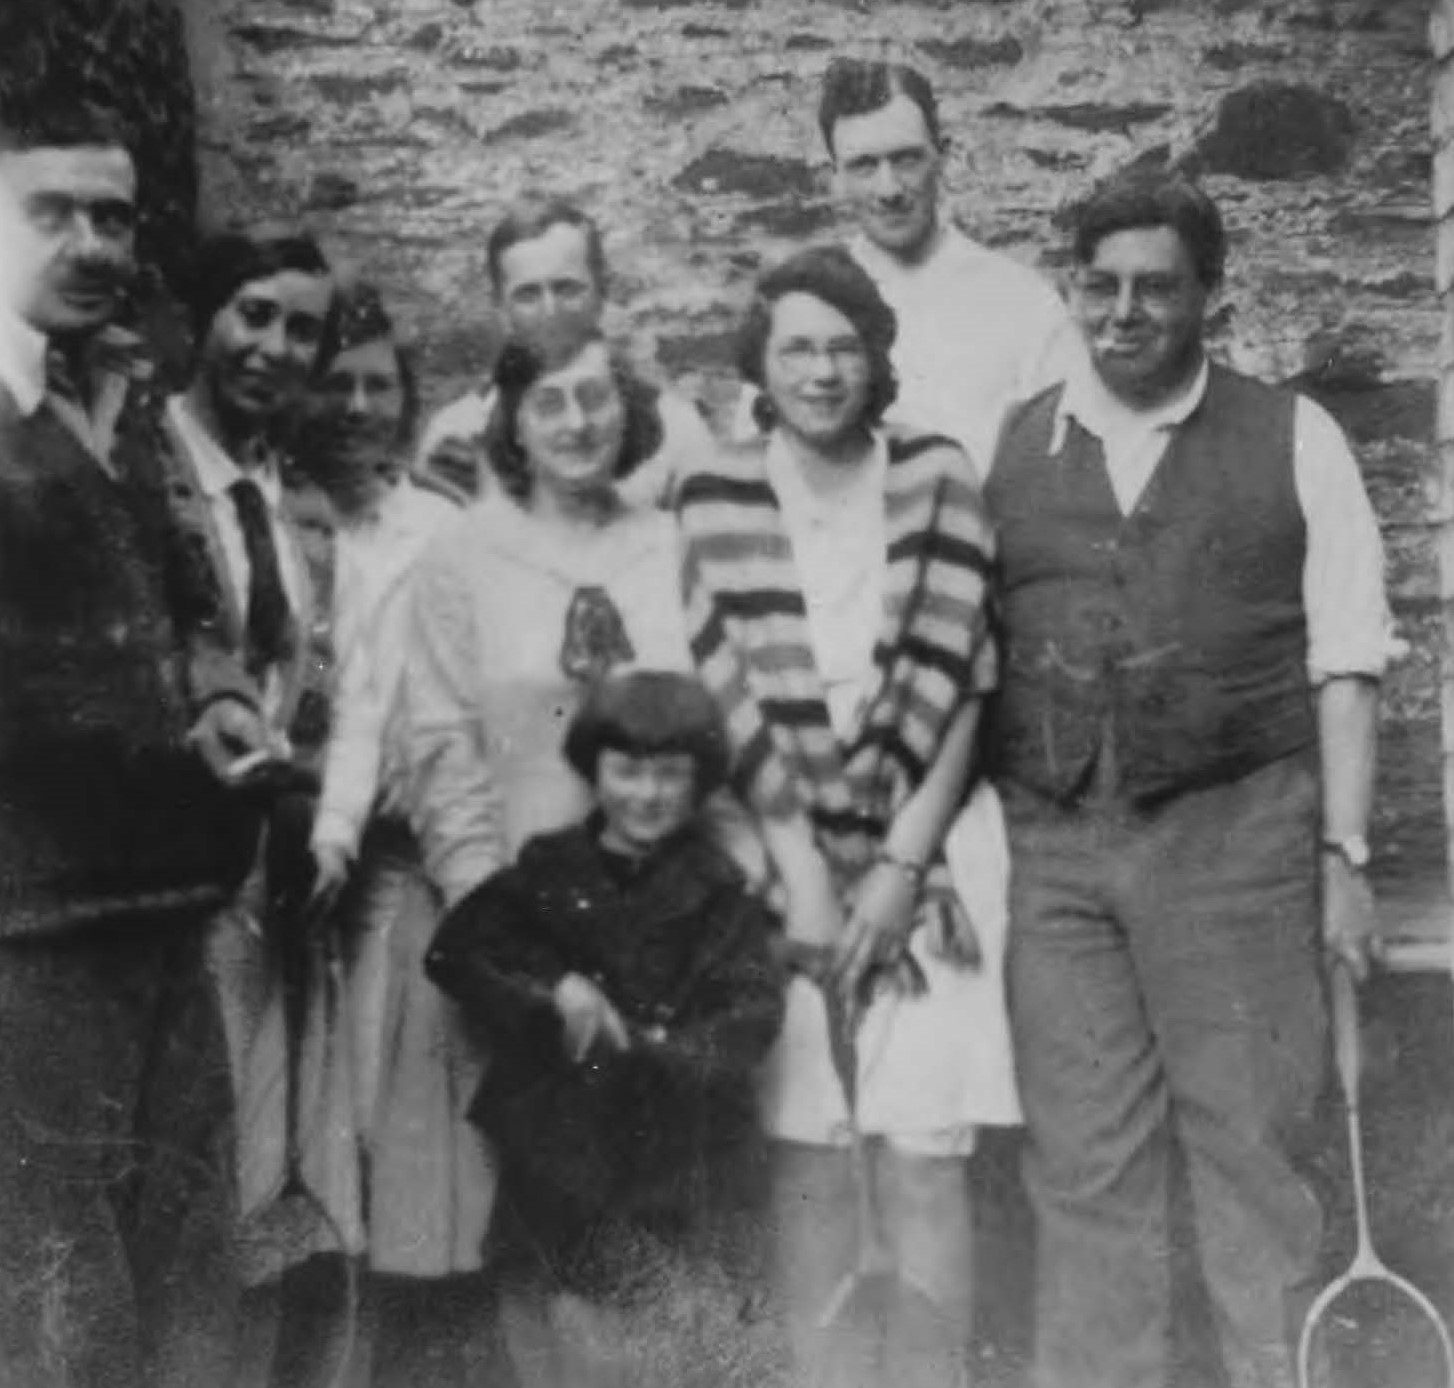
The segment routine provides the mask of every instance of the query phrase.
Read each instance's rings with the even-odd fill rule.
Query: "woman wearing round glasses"
[[[874,1215],[900,1288],[936,1324],[926,1352],[905,1316],[894,1315],[874,1354],[889,1357],[882,1381],[954,1383],[964,1374],[971,1318],[971,1224],[965,1166],[978,1123],[1015,1118],[997,968],[986,964],[1004,908],[993,886],[1000,854],[981,804],[969,813],[987,835],[954,833],[984,860],[970,916],[951,882],[943,848],[967,787],[981,700],[996,670],[983,601],[993,542],[962,450],[947,440],[880,423],[896,389],[889,357],[896,321],[871,280],[843,248],[804,250],[760,280],[739,341],[739,370],[761,392],[756,407],[762,435],[686,481],[681,499],[689,621],[699,672],[723,705],[734,746],[738,789],[754,811],[780,881],[789,956],[801,966],[789,992],[787,1021],[763,1088],[763,1120],[771,1142],[778,1286],[800,1359],[813,1361],[823,1346],[820,1317],[854,1263],[859,1215],[847,1152],[854,1129],[866,1142]]]

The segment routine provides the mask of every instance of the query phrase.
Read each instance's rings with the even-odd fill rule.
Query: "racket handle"
[[[1358,986],[1348,965],[1336,958],[1330,968],[1330,993],[1335,1059],[1346,1102],[1351,1109],[1358,1105],[1362,1065]]]

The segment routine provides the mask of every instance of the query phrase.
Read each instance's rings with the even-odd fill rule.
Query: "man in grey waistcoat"
[[[1168,1197],[1174,1160],[1183,1163],[1198,1252],[1231,1384],[1291,1387],[1290,1324],[1317,1264],[1320,1208],[1298,1171],[1297,1148],[1326,1073],[1325,950],[1365,970],[1373,921],[1366,871],[1378,687],[1389,638],[1379,532],[1345,436],[1318,405],[1210,362],[1202,345],[1206,311],[1221,285],[1227,238],[1216,205],[1192,183],[1161,174],[1119,177],[1095,189],[1074,214],[1072,306],[1088,351],[1068,379],[1010,415],[986,489],[999,537],[1005,640],[1002,691],[989,757],[1006,805],[1012,860],[1009,998],[1028,1132],[1026,1177],[1037,1225],[1037,1364],[1039,1388],[1164,1388],[1179,1377],[1172,1360]]]

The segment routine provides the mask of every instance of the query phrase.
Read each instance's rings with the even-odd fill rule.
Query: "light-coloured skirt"
[[[318,951],[310,982],[298,1071],[300,1169],[308,1188],[323,1210],[312,1233],[251,1252],[247,1260],[254,1279],[274,1276],[290,1263],[319,1250],[365,1256],[374,1270],[423,1278],[480,1269],[497,1178],[487,1143],[465,1116],[485,1065],[483,1049],[471,1041],[454,1006],[424,977],[422,961],[441,914],[438,899],[409,845],[396,846],[393,834],[383,848],[370,838],[328,949]],[[286,1121],[287,1066],[282,988],[257,913],[258,885],[254,882],[212,926],[208,957],[221,1002],[237,1101],[237,1178],[243,1229],[268,1229],[267,1211],[283,1191],[287,1156]]]
[[[991,786],[980,785],[951,827],[944,847],[955,887],[977,934],[983,960],[975,969],[962,968],[932,953],[920,931],[911,946],[930,986],[920,997],[880,994],[865,1013],[859,1034],[858,1121],[863,1133],[881,1136],[906,1153],[929,1156],[963,1156],[972,1152],[978,1126],[1018,1124],[1021,1119],[1006,1012],[1003,969],[1008,922],[1007,903],[1009,860],[1000,801]],[[763,1124],[770,1137],[817,1145],[842,1146],[849,1140],[846,1102],[830,1056],[826,1009],[816,985],[797,977],[790,984],[784,1028],[764,1068],[759,1097]]]
[[[467,1029],[458,1008],[424,976],[423,960],[443,909],[415,851],[382,854],[358,892],[357,941],[351,959],[356,1050],[360,1058],[359,1119],[369,1157],[369,1261],[377,1271],[431,1278],[480,1269],[497,1185],[497,1170],[487,1141],[466,1115],[486,1066],[484,1047]]]

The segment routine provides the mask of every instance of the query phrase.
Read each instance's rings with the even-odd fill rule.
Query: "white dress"
[[[858,1120],[863,1132],[882,1136],[904,1152],[938,1156],[966,1155],[973,1149],[977,1126],[1020,1122],[1003,991],[1003,959],[1007,920],[1008,857],[997,799],[985,785],[952,825],[946,845],[952,876],[980,942],[984,962],[974,971],[951,965],[930,951],[920,931],[911,946],[930,986],[922,997],[883,994],[869,1007],[859,1035]],[[767,452],[768,476],[778,499],[804,595],[809,638],[834,727],[842,741],[850,736],[874,684],[873,643],[881,624],[885,562],[882,447],[850,488],[824,500],[808,490],[776,442]],[[829,1052],[826,1010],[816,985],[796,978],[790,986],[784,1030],[765,1068],[761,1092],[763,1125],[773,1137],[818,1145],[842,1145],[848,1141],[846,1104]]]
[[[333,632],[339,668],[333,722],[312,841],[341,849],[358,860],[341,906],[339,1020],[349,1038],[348,1054],[358,1147],[367,1154],[370,1188],[366,1235],[369,1266],[386,1273],[432,1278],[479,1269],[493,1202],[496,1176],[487,1144],[465,1115],[482,1073],[483,1055],[466,1034],[452,1004],[423,976],[423,959],[441,912],[408,833],[388,824],[397,813],[400,775],[389,726],[403,672],[411,613],[410,584],[419,558],[459,512],[456,506],[404,479],[383,497],[373,513],[340,530],[337,541]],[[369,835],[364,831],[376,815],[385,817]]]
[[[584,688],[562,668],[568,614],[582,590],[598,590],[619,615],[634,666],[690,671],[692,667],[680,594],[678,543],[673,519],[656,509],[626,507],[595,531],[564,533],[496,491],[462,515],[425,561],[418,574],[412,646],[405,681],[410,764],[416,769],[410,799],[430,871],[450,902],[455,901],[513,856],[527,838],[580,819],[592,805],[590,791],[561,755],[562,738]]]

